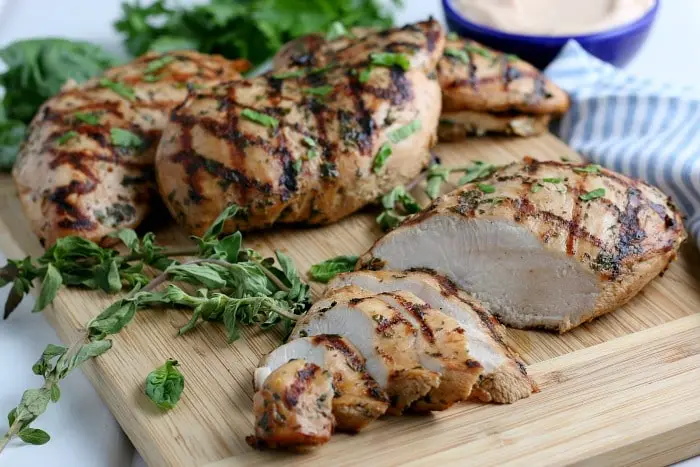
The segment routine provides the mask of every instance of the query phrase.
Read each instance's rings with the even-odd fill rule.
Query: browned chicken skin
[[[174,111],[158,150],[156,163],[159,189],[174,217],[191,232],[201,233],[224,208],[234,202],[248,211],[226,225],[226,230],[263,228],[278,222],[320,224],[334,222],[354,212],[392,188],[413,179],[430,162],[429,150],[435,142],[440,109],[440,91],[437,82],[425,73],[434,68],[442,52],[444,37],[441,27],[434,21],[368,36],[337,54],[338,65],[296,70],[227,83],[189,97],[185,103]],[[399,66],[370,65],[372,53],[387,51],[395,54],[406,53],[408,71]]]
[[[45,245],[51,245],[60,237],[75,235],[98,241],[113,231],[138,225],[148,213],[155,190],[153,163],[157,145],[171,109],[182,102],[188,93],[188,83],[195,87],[208,86],[220,81],[237,78],[248,66],[246,61],[232,61],[188,51],[165,54],[147,54],[126,65],[107,70],[103,76],[79,85],[69,84],[41,107],[29,128],[28,139],[21,151],[12,174],[25,212],[35,233]]]
[[[332,411],[332,402],[334,394],[331,374],[314,364],[299,359],[290,361],[271,373],[260,390],[254,395],[255,435],[245,438],[251,446],[259,448],[301,448],[319,445],[328,442],[333,432],[334,422]]]
[[[492,132],[529,136],[545,132],[551,116],[565,113],[569,107],[569,97],[533,66],[512,55],[502,53],[451,33],[447,38],[444,55],[438,63],[437,74],[443,93],[443,113],[440,121],[439,134],[440,140],[455,141],[473,134],[479,135]],[[285,45],[274,58],[273,65],[277,71],[309,63],[331,63],[350,45],[364,41],[366,36],[377,33],[373,28],[355,28],[347,35],[327,42],[320,33],[304,36]]]

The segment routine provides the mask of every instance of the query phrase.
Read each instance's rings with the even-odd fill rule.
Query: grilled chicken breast
[[[440,383],[440,375],[421,366],[417,340],[419,338],[418,331],[400,312],[378,299],[370,297],[362,298],[362,291],[351,289],[336,292],[333,297],[321,300],[314,304],[305,317],[299,320],[289,339],[327,334],[337,334],[352,342],[365,358],[367,371],[386,392],[391,402],[390,413],[399,414],[414,402],[427,394]]]
[[[482,135],[488,133],[501,133],[528,136],[545,132],[552,116],[565,113],[569,107],[568,95],[549,80],[533,66],[514,56],[502,53],[451,33],[447,38],[444,55],[438,63],[437,74],[443,93],[443,113],[440,120],[439,135],[440,140],[451,141],[461,140],[470,135]],[[377,32],[371,28],[354,28],[349,34],[327,42],[321,34],[313,34],[299,38],[285,45],[274,58],[273,65],[276,71],[311,64],[326,64],[336,61],[346,48],[365,41],[367,36]]]
[[[291,360],[298,359],[317,365],[330,373],[333,378],[334,396],[332,407],[338,430],[342,431],[357,432],[386,412],[389,406],[389,399],[373,378],[366,371],[364,358],[351,342],[337,335],[318,335],[311,337],[301,338],[290,341],[276,349],[263,359],[260,366],[255,372],[255,387],[261,389],[270,374]]]
[[[424,397],[413,403],[411,410],[422,412],[445,410],[455,403],[467,400],[483,369],[481,365],[470,357],[468,349],[468,341],[463,329],[456,320],[431,307],[412,293],[405,291],[395,291],[374,295],[379,299],[401,312],[405,318],[419,330],[418,344],[421,364],[426,368],[440,374],[440,385],[432,390]]]
[[[580,166],[555,162],[539,162],[529,159],[523,163],[506,166],[484,181],[468,184],[438,199],[426,210],[410,218],[378,241],[359,261],[360,268],[403,270],[414,268],[431,268],[447,276],[459,286],[479,299],[506,324],[520,328],[546,328],[563,332],[623,305],[651,280],[666,269],[686,236],[680,214],[668,197],[656,188],[597,166]]]
[[[442,53],[444,36],[438,23],[428,22],[371,36],[337,54],[340,66],[301,69],[223,84],[191,96],[173,112],[158,149],[156,165],[159,189],[174,217],[191,232],[201,234],[222,209],[233,203],[245,208],[245,214],[226,224],[227,231],[267,227],[277,222],[319,224],[337,221],[373,201],[381,194],[417,176],[430,160],[429,150],[435,142],[440,109],[440,88],[425,72],[433,69]],[[411,50],[407,72],[400,66],[369,65],[374,52],[397,52]]]
[[[505,329],[478,301],[458,288],[454,282],[429,270],[414,270],[405,272],[379,271],[358,271],[339,275],[328,284],[328,291],[349,286],[355,286],[377,293],[400,291],[410,292],[434,308],[458,321],[467,339],[470,358],[476,360],[484,370],[473,388],[471,397],[486,402],[511,403],[528,396],[536,389],[536,385],[527,375],[524,364],[516,353],[504,343]]]
[[[271,373],[253,399],[253,409],[255,417],[255,435],[245,438],[249,445],[258,448],[302,448],[326,443],[332,435],[334,424],[332,411],[333,387],[331,374],[317,365],[298,359],[286,363]]]
[[[246,61],[229,61],[217,56],[210,56],[188,51],[165,54],[147,54],[128,64],[108,70],[103,76],[79,85],[67,84],[62,91],[43,105],[29,127],[28,138],[19,155],[13,174],[23,208],[33,230],[44,245],[51,245],[60,237],[74,235],[98,241],[113,231],[138,225],[147,214],[155,188],[153,164],[156,148],[170,111],[184,100],[188,92],[188,85],[198,87],[236,78],[248,67]]]

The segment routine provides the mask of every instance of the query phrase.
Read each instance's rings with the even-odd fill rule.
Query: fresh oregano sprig
[[[116,301],[87,323],[81,337],[68,347],[49,344],[32,370],[45,378],[42,387],[26,390],[19,404],[8,414],[9,430],[0,440],[0,454],[12,438],[19,437],[29,443],[40,444],[50,440],[48,433],[30,426],[47,409],[49,402],[57,402],[61,394],[59,382],[86,361],[102,354],[111,348],[113,342],[106,338],[119,332],[132,321],[138,309],[149,308],[162,305],[188,308],[193,311],[192,318],[179,332],[183,333],[192,329],[201,321],[222,321],[226,329],[230,341],[239,338],[239,326],[257,324],[266,329],[281,322],[289,331],[293,322],[310,308],[309,287],[301,279],[291,259],[278,250],[274,258],[265,258],[254,250],[242,248],[242,235],[238,232],[219,239],[225,222],[241,212],[240,208],[232,207],[222,213],[202,237],[196,237],[198,258],[181,264],[169,259],[165,250],[155,244],[150,235],[141,240],[133,234],[123,231],[118,236],[132,252],[121,261],[127,262],[140,260],[144,265],[157,263],[165,269],[145,285],[137,280],[128,295]],[[176,282],[200,287],[195,294],[186,293]],[[80,256],[91,258],[107,255],[111,259],[119,255],[100,251],[92,256]],[[25,262],[35,264],[30,258],[16,263],[23,267]],[[155,291],[158,287],[170,281],[165,290]],[[65,284],[84,286],[82,282]],[[66,283],[65,276],[61,272],[62,282]]]

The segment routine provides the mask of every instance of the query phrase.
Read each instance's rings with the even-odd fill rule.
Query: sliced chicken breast
[[[13,176],[22,206],[34,232],[45,246],[53,244],[59,238],[74,234],[97,242],[116,230],[136,227],[148,213],[156,190],[153,164],[156,147],[171,110],[183,101],[192,87],[206,87],[224,80],[237,79],[248,67],[247,61],[230,61],[218,56],[211,56],[189,51],[179,51],[165,54],[149,53],[128,64],[107,70],[104,75],[79,85],[68,83],[60,93],[43,104],[29,127],[27,141],[20,152],[13,171]]]
[[[291,360],[298,359],[317,365],[332,374],[334,390],[333,413],[339,431],[358,432],[372,421],[383,415],[389,407],[389,399],[385,393],[368,373],[365,367],[365,359],[350,341],[337,335],[317,335],[312,337],[300,338],[290,341],[276,349],[264,358],[259,367],[255,372],[255,387],[261,389],[270,374]]]
[[[290,336],[290,340],[310,336],[337,334],[352,342],[365,358],[367,371],[386,392],[391,402],[390,413],[399,414],[414,402],[424,396],[440,384],[440,375],[423,367],[420,362],[417,340],[419,336],[418,330],[397,310],[378,299],[370,297],[362,298],[352,298],[362,295],[361,291],[347,289],[347,297],[340,293],[331,298],[318,301],[298,323]]]
[[[447,276],[459,286],[479,299],[506,324],[520,328],[546,328],[563,332],[623,305],[652,279],[664,271],[676,256],[679,246],[686,237],[681,215],[668,197],[656,188],[597,166],[574,165],[557,162],[539,162],[529,159],[523,163],[509,165],[482,182],[465,185],[435,201],[428,209],[410,218],[395,230],[382,237],[359,261],[359,268],[401,270],[416,268],[429,268]]]
[[[439,85],[425,73],[434,68],[442,52],[445,37],[438,23],[429,22],[370,36],[338,54],[338,65],[296,70],[227,83],[191,96],[174,111],[158,149],[156,167],[160,192],[174,217],[192,233],[201,234],[226,206],[235,204],[244,208],[240,216],[226,224],[225,231],[270,227],[275,223],[297,223],[320,224],[334,222],[358,210],[395,186],[404,184],[418,175],[430,161],[429,150],[437,140],[436,130],[441,106]],[[374,61],[375,52],[385,61]]]
[[[468,399],[483,370],[481,365],[470,357],[467,338],[464,330],[456,320],[433,308],[410,292],[404,291],[395,291],[374,295],[379,299],[396,309],[401,311],[406,319],[419,329],[420,361],[424,367],[440,374],[440,385],[432,390],[424,397],[413,403],[411,409],[419,412],[444,410],[456,403]]]
[[[505,329],[478,301],[458,288],[454,282],[429,270],[414,270],[405,272],[379,271],[358,271],[339,275],[328,284],[328,291],[350,286],[356,286],[377,293],[400,291],[410,292],[434,308],[456,320],[464,330],[468,343],[470,357],[481,364],[483,371],[472,391],[472,397],[484,402],[511,403],[528,396],[537,389],[533,381],[527,376],[525,365],[516,353],[505,344]]]
[[[253,409],[255,417],[255,435],[245,438],[249,445],[256,448],[301,448],[319,445],[328,442],[333,432],[334,420],[332,412],[333,386],[331,374],[317,365],[301,360],[292,360],[273,371],[266,379],[260,390],[253,397]]]

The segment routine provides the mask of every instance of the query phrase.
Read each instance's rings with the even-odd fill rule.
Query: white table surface
[[[36,426],[49,432],[53,440],[44,446],[34,447],[13,443],[0,457],[0,467],[46,466],[67,467],[118,467],[128,465],[145,465],[82,373],[77,373],[68,377],[62,385],[62,400],[57,404],[51,404],[46,413],[36,422]],[[120,13],[120,0],[0,0],[0,47],[16,39],[40,36],[61,36],[98,42],[114,52],[122,53],[119,40],[110,24]],[[700,61],[692,50],[700,41],[700,0],[663,0],[657,21],[642,51],[628,66],[628,70],[641,75],[695,85],[700,74]],[[41,385],[41,379],[31,373],[31,367],[48,343],[59,343],[58,338],[40,314],[31,314],[32,299],[27,299],[8,321],[0,322],[0,431],[4,432],[6,428],[4,415],[16,405],[24,389]],[[405,0],[406,8],[397,18],[400,23],[421,19],[431,14],[441,20],[443,16],[438,0]],[[684,467],[700,467],[700,457],[684,462]],[[8,288],[0,291],[0,303],[4,303]],[[0,264],[4,264],[6,258],[0,252]]]

